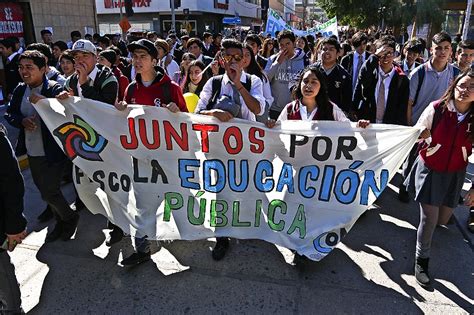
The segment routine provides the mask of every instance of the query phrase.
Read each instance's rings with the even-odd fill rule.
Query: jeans
[[[151,252],[150,251],[150,244],[149,240],[147,240],[146,236],[144,237],[134,237],[134,248],[136,252],[145,253]]]
[[[28,159],[33,180],[41,194],[42,199],[48,203],[53,211],[57,220],[64,221],[68,221],[74,218],[76,214],[70,206],[61,191],[60,186],[66,164],[66,160],[55,163],[49,163],[45,157],[33,157],[29,156]]]

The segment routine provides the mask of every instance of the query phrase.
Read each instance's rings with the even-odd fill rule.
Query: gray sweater
[[[265,71],[269,79],[274,100],[272,107],[269,109],[280,112],[286,105],[292,101],[291,94],[291,89],[296,83],[297,76],[304,68],[304,57],[305,55],[303,51],[299,49],[295,49],[295,53],[294,57],[279,64],[278,65],[277,59],[278,55],[276,54],[270,57],[266,66]]]

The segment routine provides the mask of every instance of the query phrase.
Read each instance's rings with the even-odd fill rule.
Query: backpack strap
[[[221,75],[213,77],[211,82],[212,84],[212,91],[210,100],[207,105],[206,108],[206,110],[211,110],[214,106],[216,103],[219,96],[222,84],[223,76],[224,75]]]
[[[128,89],[127,92],[127,97],[131,100],[133,97],[135,92],[136,86],[136,81],[132,81],[129,85],[127,89]]]
[[[57,81],[57,79],[59,75],[60,74],[56,72],[51,78],[48,79],[50,80]]]
[[[441,120],[443,113],[443,109],[441,103],[442,102],[437,102],[434,106],[435,112],[433,118],[431,129],[430,131],[431,133],[432,134],[438,124]]]
[[[425,69],[425,65],[424,63],[418,73],[418,83],[416,92],[413,104],[413,106],[416,106],[417,104],[419,93],[421,89],[422,84],[425,76],[426,71]]]
[[[168,104],[172,101],[171,96],[171,90],[172,86],[171,85],[171,81],[168,81],[164,83],[162,89],[163,87],[163,102],[164,104]]]
[[[244,88],[250,93],[252,85],[252,81],[251,76],[250,74],[246,73],[246,81],[247,82],[243,83]]]
[[[454,66],[453,67],[453,79],[454,79],[460,74],[461,70],[458,68]]]

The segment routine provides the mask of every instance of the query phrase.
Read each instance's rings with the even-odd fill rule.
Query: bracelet
[[[242,86],[236,90],[240,91],[239,92],[241,91],[242,88],[243,90],[244,86]]]

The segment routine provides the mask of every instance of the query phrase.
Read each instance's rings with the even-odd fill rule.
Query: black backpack
[[[416,106],[417,104],[419,93],[421,89],[422,84],[425,76],[426,71],[425,67],[426,61],[423,65],[422,63],[422,67],[419,71],[418,76],[418,83],[416,92],[413,104],[413,106]],[[459,75],[460,71],[460,69],[456,67],[453,67],[453,79],[454,79]]]

